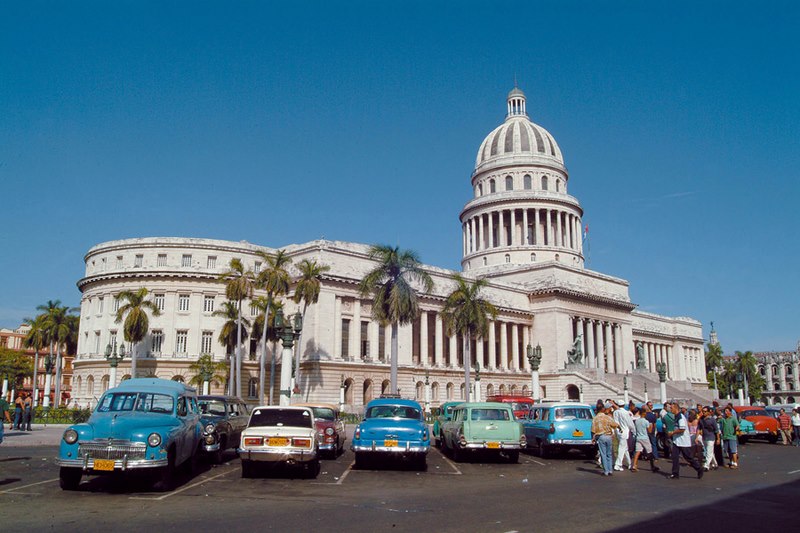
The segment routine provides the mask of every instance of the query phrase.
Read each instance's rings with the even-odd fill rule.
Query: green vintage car
[[[471,402],[459,404],[452,409],[452,419],[442,424],[442,449],[452,454],[454,460],[460,461],[470,454],[481,452],[505,457],[510,462],[514,463],[518,462],[520,450],[526,448],[526,439],[522,424],[515,419],[511,405],[497,402]]]

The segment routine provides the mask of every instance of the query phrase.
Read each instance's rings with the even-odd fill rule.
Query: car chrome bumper
[[[560,445],[583,446],[594,446],[591,440],[583,439],[556,439],[548,442],[548,444],[555,445]]]
[[[336,443],[331,443],[327,444],[320,444],[318,448],[322,451],[333,451],[337,449]]]
[[[351,446],[351,450],[355,452],[370,452],[393,453],[400,454],[419,453],[423,453],[427,454],[429,450],[429,445],[414,444],[408,443],[402,446],[389,446],[377,445],[374,441],[370,444],[356,444],[354,442]]]
[[[460,447],[464,449],[477,450],[475,449],[496,450],[500,451],[505,450],[521,450],[522,448],[519,442],[499,442],[499,447],[490,447],[489,443],[483,442],[468,442],[464,444],[459,443]]]
[[[312,450],[286,450],[264,449],[249,449],[237,448],[237,452],[242,460],[273,462],[285,462],[289,461],[298,462],[307,462],[315,460],[317,456],[316,452]]]
[[[114,461],[114,471],[124,471],[164,467],[168,466],[168,459],[165,457],[164,459],[151,460],[141,459],[131,460],[123,459]],[[55,464],[62,467],[75,467],[87,471],[93,471],[96,473],[110,473],[112,470],[94,470],[94,459],[89,458],[79,459],[66,459],[56,458]]]
[[[220,443],[216,443],[214,444],[205,444],[204,443],[203,448],[205,452],[215,452],[219,450],[220,450]]]

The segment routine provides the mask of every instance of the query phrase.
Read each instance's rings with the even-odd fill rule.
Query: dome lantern
[[[520,89],[515,86],[513,90],[509,92],[507,99],[508,112],[506,117],[521,116],[527,116],[526,105],[526,99],[524,94]]]

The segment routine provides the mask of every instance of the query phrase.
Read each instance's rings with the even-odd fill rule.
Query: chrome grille
[[[98,440],[79,444],[79,456],[83,457],[85,456],[91,459],[98,459],[121,460],[127,456],[127,460],[144,459],[146,451],[146,444],[142,443],[136,443],[126,440]]]

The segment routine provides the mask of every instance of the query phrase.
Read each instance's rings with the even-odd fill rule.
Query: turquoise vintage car
[[[87,422],[70,426],[63,434],[56,463],[60,468],[60,485],[63,490],[76,490],[84,474],[118,474],[122,472],[149,471],[155,474],[156,490],[170,490],[173,484],[175,468],[184,463],[194,462],[202,445],[202,428],[195,389],[175,381],[153,378],[139,378],[123,381],[118,387],[107,390],[101,398],[95,410]]]
[[[526,448],[526,437],[521,423],[515,419],[514,412],[511,405],[498,402],[471,402],[458,404],[452,411],[452,418],[443,424],[442,449],[452,454],[455,461],[461,461],[468,453],[481,451],[504,456],[511,462],[517,463],[520,450]]]
[[[435,445],[438,447],[442,447],[442,428],[444,423],[452,419],[452,411],[455,406],[464,402],[458,401],[450,401],[443,403],[440,407],[440,412],[433,424],[433,437]]]
[[[355,463],[357,468],[361,467],[371,458],[382,457],[398,457],[409,461],[421,471],[427,468],[426,457],[430,447],[430,436],[421,405],[416,401],[398,398],[383,397],[369,402],[366,406],[364,420],[356,426],[350,448],[355,452]]]
[[[535,449],[541,457],[547,457],[554,452],[564,452],[570,449],[580,450],[586,457],[595,457],[596,447],[592,441],[591,426],[594,412],[589,404],[570,402],[534,404],[530,412],[529,418],[523,421],[524,428],[528,446]]]

